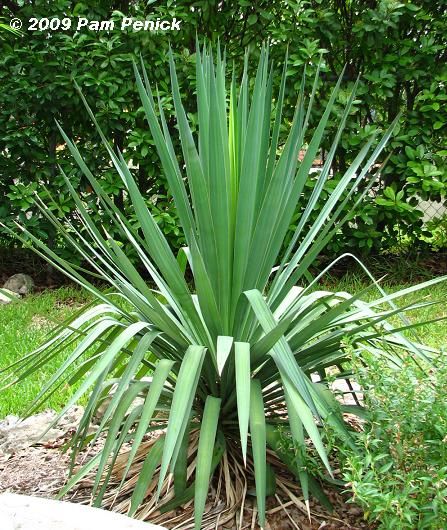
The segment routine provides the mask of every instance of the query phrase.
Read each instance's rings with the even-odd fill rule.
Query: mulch
[[[54,498],[67,479],[67,471],[69,463],[69,454],[62,451],[62,447],[66,440],[62,439],[45,445],[38,445],[26,448],[12,455],[0,455],[0,493],[10,492],[48,498]],[[266,530],[286,530],[290,529],[311,530],[325,529],[330,530],[349,530],[372,529],[377,527],[365,522],[362,510],[357,506],[349,502],[349,495],[333,489],[324,489],[334,508],[332,513],[327,512],[316,500],[311,500],[310,505],[312,520],[310,521],[305,513],[278,496],[269,498],[267,503],[268,519]],[[248,497],[245,509],[242,528],[259,528],[252,525],[256,518],[255,501]],[[84,485],[65,496],[66,501],[85,503],[90,491]],[[229,530],[229,526],[223,527],[218,526],[219,530]]]

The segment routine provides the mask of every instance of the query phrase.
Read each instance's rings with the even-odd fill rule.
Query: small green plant
[[[161,99],[152,91],[144,67],[142,75],[135,66],[137,85],[156,150],[163,166],[186,243],[183,254],[187,259],[191,281],[185,281],[183,260],[176,258],[140,191],[121,152],[110,145],[86,102],[86,107],[123,182],[136,219],[131,220],[119,210],[88,167],[76,146],[61,129],[65,141],[105,212],[99,224],[93,207],[63,173],[67,188],[77,206],[80,227],[70,218],[59,219],[43,201],[36,199],[41,212],[89,265],[98,279],[110,284],[110,292],[101,290],[86,277],[85,270],[65,260],[25,228],[21,230],[39,253],[94,295],[96,301],[57,328],[46,343],[13,366],[12,381],[24,380],[66,348],[72,350],[39,394],[30,412],[47,400],[55,390],[67,382],[79,385],[61,414],[86,393],[89,399],[76,435],[71,442],[74,463],[77,452],[103,435],[107,438],[101,451],[70,478],[64,492],[96,468],[92,495],[96,506],[120,499],[119,509],[142,519],[160,511],[169,519],[171,510],[186,503],[185,520],[194,516],[196,529],[216,528],[215,513],[207,499],[214,476],[225,499],[225,517],[233,521],[243,503],[248,486],[254,479],[259,523],[264,528],[266,516],[266,497],[283,478],[275,472],[282,464],[296,475],[307,503],[310,494],[320,495],[320,485],[301,460],[311,443],[329,476],[333,473],[320,432],[322,426],[330,425],[348,446],[356,447],[327,383],[327,369],[349,362],[343,343],[347,337],[354,349],[369,348],[398,364],[409,352],[425,360],[431,351],[406,339],[387,319],[400,313],[393,300],[444,280],[439,278],[388,296],[382,291],[368,304],[360,299],[376,283],[357,294],[314,290],[320,277],[312,279],[308,270],[347,219],[346,206],[362,182],[362,193],[357,194],[353,208],[366,196],[378,175],[371,172],[398,120],[381,136],[371,135],[328,197],[321,199],[341,134],[355,100],[355,90],[348,96],[335,136],[309,198],[303,201],[303,190],[334,109],[343,76],[338,81],[302,159],[299,163],[318,83],[318,70],[308,99],[303,76],[293,119],[285,142],[280,141],[288,61],[284,62],[280,92],[273,97],[273,76],[267,47],[263,47],[254,81],[248,78],[248,56],[239,85],[234,72],[229,84],[224,58],[198,46],[196,56],[198,135],[194,135],[181,99],[173,55],[169,55],[173,98],[182,151],[176,154]],[[293,461],[281,449],[281,431],[286,430],[298,449]],[[123,249],[129,244],[152,281],[148,285]],[[285,252],[283,244],[299,202],[303,207]],[[117,467],[121,478],[118,490],[110,496],[108,487]],[[133,445],[123,462],[118,456],[125,442]],[[163,431],[159,437],[146,444],[144,437],[152,431]],[[423,308],[431,302],[420,302],[403,309]],[[322,381],[316,385],[310,376],[318,372]],[[103,410],[99,424],[93,421],[99,408]],[[68,369],[82,360],[73,375]],[[410,327],[403,316],[400,328]],[[349,371],[339,377],[350,378]]]
[[[363,431],[356,438],[360,452],[357,456],[344,449],[346,478],[353,492],[353,500],[362,506],[369,520],[379,522],[380,528],[406,530],[420,529],[441,530],[447,527],[447,405],[445,399],[445,392],[447,380],[447,359],[444,353],[434,359],[433,366],[422,368],[410,361],[405,362],[399,370],[391,369],[384,360],[370,355],[366,356],[368,367],[361,366],[358,371],[370,416]]]
[[[426,238],[426,240],[431,246],[435,250],[441,250],[447,248],[447,213],[444,214],[435,218],[431,220],[426,223],[426,228],[427,232],[431,233],[431,236]]]

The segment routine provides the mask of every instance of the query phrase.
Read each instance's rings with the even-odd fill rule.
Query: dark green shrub
[[[68,151],[60,144],[55,119],[69,132],[75,131],[83,143],[83,155],[117,206],[128,214],[132,213],[125,199],[122,182],[111,171],[106,151],[82,111],[82,104],[74,89],[73,78],[82,86],[106,133],[136,170],[138,185],[145,196],[165,196],[167,187],[150,137],[147,133],[130,66],[131,59],[143,56],[151,83],[157,84],[171,131],[174,125],[168,75],[164,67],[169,41],[182,65],[178,83],[193,130],[198,122],[193,109],[194,86],[190,86],[195,67],[195,35],[207,36],[211,41],[224,40],[229,58],[234,61],[238,72],[242,71],[244,46],[249,45],[253,55],[259,54],[258,43],[269,38],[276,43],[270,52],[278,65],[282,63],[286,46],[290,49],[289,86],[285,94],[285,118],[290,122],[300,81],[298,73],[305,63],[310,78],[314,74],[320,53],[324,52],[321,81],[317,87],[317,102],[311,116],[308,140],[325,107],[337,76],[346,62],[347,68],[328,129],[334,133],[356,77],[362,74],[355,101],[334,160],[335,182],[351,163],[359,146],[403,111],[398,131],[384,153],[391,156],[375,195],[368,195],[347,224],[335,237],[328,251],[335,252],[348,248],[363,253],[396,247],[396,241],[414,243],[422,234],[422,222],[415,208],[415,193],[425,199],[442,199],[446,193],[445,133],[446,127],[445,58],[447,27],[445,9],[430,0],[415,0],[410,2],[302,1],[270,3],[266,0],[211,3],[201,2],[149,3],[143,0],[129,2],[100,0],[94,3],[37,0],[30,2],[7,2],[0,12],[6,19],[12,16],[22,19],[60,16],[119,21],[125,15],[141,19],[176,16],[182,20],[182,31],[168,34],[114,30],[110,32],[74,31],[36,32],[25,31],[21,38],[3,32],[0,42],[0,81],[2,85],[2,101],[0,105],[0,196],[8,195],[8,201],[0,202],[0,216],[10,227],[14,218],[60,247],[63,243],[53,228],[29,200],[34,187],[44,201],[48,203],[42,185],[46,185],[54,195],[57,207],[72,218],[75,210],[74,202],[68,194],[58,195],[64,184],[57,171],[57,164],[61,165],[79,190],[88,188],[87,179],[70,164]],[[182,244],[172,223],[176,220],[171,204],[163,200],[156,215],[174,248]],[[11,244],[11,239],[0,229],[2,243]],[[279,89],[279,75],[273,78],[274,89]],[[304,200],[309,198],[312,189],[305,187]],[[93,216],[94,198],[92,194],[89,206]],[[326,188],[327,193],[336,186],[329,181]],[[326,152],[330,146],[326,141],[321,147]]]

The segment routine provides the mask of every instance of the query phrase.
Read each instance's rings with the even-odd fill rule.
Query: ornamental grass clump
[[[317,279],[309,280],[309,268],[347,218],[346,207],[354,198],[358,205],[377,177],[371,172],[393,130],[394,123],[381,139],[371,136],[326,201],[319,199],[355,95],[355,87],[347,103],[335,137],[309,199],[304,205],[290,244],[285,249],[284,242],[339,93],[342,77],[338,81],[312,137],[307,139],[307,128],[318,81],[318,71],[308,98],[303,77],[293,119],[284,142],[280,141],[287,66],[286,60],[278,95],[272,96],[273,77],[266,46],[262,49],[254,83],[249,80],[246,60],[241,82],[227,82],[225,58],[205,48],[196,54],[196,71],[198,135],[192,133],[180,95],[174,61],[170,55],[172,93],[182,153],[176,153],[160,99],[151,88],[144,68],[135,67],[136,82],[153,140],[172,194],[187,244],[183,250],[191,276],[187,282],[181,260],[176,258],[154,220],[121,153],[110,145],[86,102],[87,109],[100,134],[139,222],[134,226],[105,193],[98,178],[90,172],[74,142],[61,130],[70,152],[97,195],[105,224],[97,227],[80,194],[64,174],[66,185],[78,207],[78,220],[59,219],[37,198],[40,209],[100,280],[110,285],[110,290],[99,289],[84,269],[71,265],[25,229],[20,237],[67,276],[95,295],[97,299],[56,329],[44,345],[13,366],[12,380],[23,380],[63,351],[65,358],[52,378],[44,386],[29,412],[41,406],[58,387],[67,383],[79,384],[61,415],[84,394],[89,395],[84,415],[71,442],[73,475],[62,493],[94,472],[92,495],[95,505],[112,507],[133,516],[161,523],[195,520],[195,528],[215,528],[217,516],[221,524],[240,517],[244,500],[254,486],[259,524],[263,528],[266,518],[266,497],[277,490],[301,506],[298,496],[323,495],[318,483],[306,470],[306,453],[311,443],[330,477],[333,473],[319,430],[328,423],[348,445],[352,442],[342,412],[327,383],[327,369],[341,379],[350,379],[349,357],[342,344],[370,351],[397,366],[404,355],[427,357],[429,350],[407,339],[386,320],[402,312],[392,302],[408,290],[388,296],[379,289],[377,300],[362,303],[361,294],[315,290]],[[74,471],[76,454],[103,435],[104,446],[92,459]],[[137,267],[122,250],[122,243],[131,244],[140,261]],[[285,452],[280,441],[286,434],[293,442],[295,453]],[[306,154],[300,163],[298,157],[306,139]],[[121,237],[109,236],[110,224]],[[402,316],[401,330],[411,326]],[[171,511],[184,505],[182,516]]]

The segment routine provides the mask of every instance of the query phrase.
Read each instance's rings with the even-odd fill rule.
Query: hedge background
[[[127,15],[138,19],[175,17],[182,20],[181,31],[155,33],[114,30],[109,32],[79,31],[25,31],[23,37],[0,32],[0,154],[0,218],[10,226],[17,219],[58,246],[58,238],[32,205],[32,194],[37,193],[61,216],[72,217],[74,205],[64,186],[57,167],[61,165],[88,202],[96,199],[65,149],[54,120],[77,141],[91,169],[122,208],[126,209],[121,182],[113,170],[72,82],[77,80],[108,137],[124,152],[157,219],[175,248],[183,244],[175,213],[143,115],[134,82],[131,60],[143,57],[151,82],[157,85],[169,116],[172,110],[167,53],[170,44],[175,52],[182,92],[191,122],[195,122],[193,74],[194,76],[196,36],[225,46],[228,61],[241,71],[246,46],[255,57],[262,41],[269,39],[276,68],[275,84],[279,85],[282,64],[287,47],[289,52],[287,100],[294,102],[304,64],[307,68],[309,87],[319,58],[323,54],[322,74],[311,122],[315,124],[342,69],[346,65],[343,88],[329,128],[333,130],[356,77],[361,74],[358,96],[344,132],[336,158],[334,177],[327,182],[327,194],[335,186],[339,174],[347,167],[364,140],[378,128],[384,129],[400,111],[400,124],[384,155],[391,155],[381,181],[328,250],[335,252],[348,249],[363,254],[412,246],[444,247],[447,243],[446,220],[423,226],[422,215],[415,207],[420,200],[444,201],[447,188],[446,147],[447,4],[430,0],[398,1],[393,0],[229,1],[97,1],[93,4],[63,0],[4,1],[0,16],[7,20],[13,16],[25,21],[32,17],[85,17],[91,20],[117,20]],[[4,232],[0,232],[1,246],[15,245]],[[175,128],[175,121],[170,115],[169,128]],[[293,106],[285,104],[291,118]],[[70,259],[70,249],[60,249]],[[311,193],[312,180],[304,192]]]

